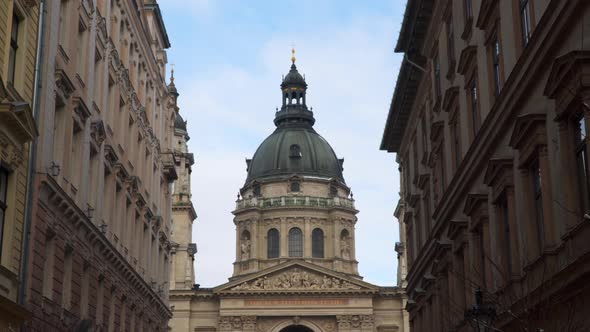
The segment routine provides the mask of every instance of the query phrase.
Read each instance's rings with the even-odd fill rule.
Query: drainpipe
[[[27,267],[29,259],[29,247],[32,221],[34,178],[36,171],[36,159],[38,139],[34,138],[30,146],[26,193],[26,203],[24,215],[24,229],[22,246],[21,250],[22,256],[19,273],[18,303],[24,306],[26,303]],[[40,111],[40,96],[42,89],[42,81],[40,77],[42,70],[44,44],[44,40],[46,9],[46,4],[45,0],[39,0],[39,16],[37,40],[37,46],[35,70],[35,82],[33,96],[33,118],[38,129],[38,119]],[[24,329],[23,325],[20,329]]]

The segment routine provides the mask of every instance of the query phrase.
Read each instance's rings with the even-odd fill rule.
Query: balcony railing
[[[249,208],[259,208],[263,209],[281,207],[308,207],[331,208],[337,207],[340,208],[355,209],[354,200],[341,197],[334,197],[328,198],[322,197],[300,196],[282,196],[278,197],[268,198],[256,197],[240,199],[236,203],[236,210],[239,210]]]

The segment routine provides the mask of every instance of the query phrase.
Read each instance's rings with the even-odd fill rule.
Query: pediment
[[[23,144],[32,140],[39,135],[28,103],[20,101],[11,102],[0,101],[0,121],[10,129],[11,134],[13,135],[18,144]]]
[[[224,295],[247,293],[322,293],[327,292],[331,293],[350,292],[378,292],[378,287],[343,274],[329,270],[313,264],[302,261],[284,263],[245,277],[230,282],[219,286],[214,289],[214,292]]]
[[[461,53],[457,70],[461,75],[466,75],[467,72],[473,63],[474,64],[475,59],[477,51],[477,47],[475,45],[471,45],[464,48]]]

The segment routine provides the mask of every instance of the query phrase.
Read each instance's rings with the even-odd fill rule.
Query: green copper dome
[[[299,73],[293,63],[289,73],[284,79],[281,85],[283,104],[280,110],[276,112],[274,122],[277,128],[270,136],[266,138],[258,148],[251,160],[247,160],[248,168],[247,185],[255,180],[262,180],[276,178],[284,178],[293,175],[310,176],[335,179],[343,183],[345,182],[342,173],[342,159],[338,159],[328,142],[313,129],[314,120],[313,113],[306,106],[306,96],[307,85],[304,78]]]
[[[342,172],[342,161],[338,159],[328,142],[310,127],[280,127],[264,140],[255,153],[249,164],[246,183],[255,180],[290,176],[295,174],[305,176],[312,176],[336,179],[344,183]]]
[[[184,121],[180,114],[177,112],[175,115],[174,125],[175,129],[184,130],[182,131],[187,131],[187,126],[186,121]]]

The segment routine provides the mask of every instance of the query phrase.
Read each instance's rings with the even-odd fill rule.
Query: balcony
[[[266,198],[258,197],[246,198],[236,201],[236,211],[240,210],[253,208],[264,209],[286,207],[299,207],[322,208],[341,208],[355,210],[354,201],[355,200],[342,197],[334,197],[328,198],[322,197],[300,196],[279,196],[281,197]]]

